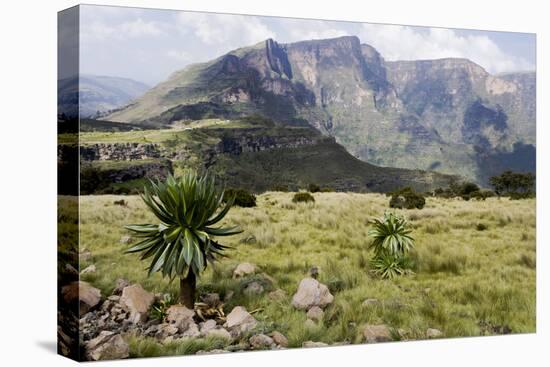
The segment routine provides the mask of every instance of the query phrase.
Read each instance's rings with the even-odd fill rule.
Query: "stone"
[[[89,266],[82,270],[81,273],[82,274],[95,273],[96,271],[96,266],[94,265],[89,265]]]
[[[208,332],[217,328],[217,324],[215,320],[214,320],[211,319],[204,322],[200,323],[200,332],[202,336],[207,335]]]
[[[268,296],[271,300],[276,301],[281,301],[286,299],[287,297],[287,295],[285,291],[281,289],[277,289],[269,293]]]
[[[129,357],[129,346],[120,335],[110,331],[101,331],[97,337],[85,343],[85,354],[87,359],[95,361],[102,360],[124,359]]]
[[[384,324],[378,325],[366,325],[363,330],[363,335],[367,343],[387,342],[393,339],[391,335],[390,329]]]
[[[250,336],[249,342],[253,350],[254,349],[268,349],[272,348],[275,344],[274,340],[270,337],[264,334],[258,334],[251,337]]]
[[[149,311],[154,302],[154,295],[151,293],[144,290],[140,284],[136,284],[125,287],[122,291],[122,295],[120,299],[120,303],[130,314],[130,320],[134,323],[142,323],[147,321]]]
[[[281,333],[277,331],[273,331],[271,335],[271,337],[275,343],[281,347],[285,348],[288,347],[288,339]]]
[[[324,312],[321,308],[317,306],[312,306],[308,311],[306,315],[307,315],[308,319],[310,319],[316,322],[320,322],[323,318],[324,314]]]
[[[328,344],[322,342],[306,341],[302,343],[302,347],[305,348],[326,347]]]
[[[195,312],[182,305],[172,305],[167,309],[166,314],[167,314],[166,319],[167,321],[177,327],[181,332],[185,332],[192,324],[196,325],[193,319]]]
[[[101,292],[99,289],[95,288],[88,283],[83,281],[76,281],[62,287],[61,291],[63,299],[67,304],[73,304],[78,301],[79,305],[79,316],[82,316],[96,307],[101,302]]]
[[[240,263],[235,269],[233,272],[233,278],[238,278],[254,274],[256,271],[256,265],[249,263]]]
[[[183,332],[182,337],[197,337],[201,335],[199,329],[198,325],[193,321],[191,322],[189,322],[189,323],[186,330]]]
[[[367,299],[362,302],[362,306],[365,307],[369,307],[376,306],[380,304],[380,302],[378,299],[370,298],[368,299]]]
[[[327,286],[312,278],[304,278],[300,283],[297,290],[292,299],[292,304],[295,308],[306,310],[314,306],[317,306],[323,308],[332,303],[334,298]]]
[[[440,330],[432,328],[428,328],[426,332],[427,339],[428,338],[439,338],[443,337],[443,332],[440,331]]]
[[[253,329],[257,325],[257,321],[251,314],[247,312],[246,308],[239,306],[235,306],[231,312],[227,315],[226,320],[224,327],[228,328],[232,333],[232,334],[237,336],[249,331]]]
[[[92,255],[91,251],[85,249],[79,253],[79,258],[80,262],[89,261],[92,259]]]
[[[124,288],[130,285],[130,282],[127,280],[123,278],[118,278],[115,283],[115,287],[112,293],[112,295],[121,295]]]
[[[230,332],[223,328],[219,328],[217,329],[213,329],[208,331],[205,335],[206,336],[212,336],[222,338],[229,340],[233,339],[232,338],[232,336]]]
[[[200,296],[201,301],[211,307],[217,307],[221,302],[220,297],[218,293],[205,293]]]
[[[231,352],[226,350],[220,349],[213,349],[208,351],[202,350],[196,352],[196,355],[201,355],[218,354],[225,353],[229,353]]]
[[[126,235],[122,237],[121,238],[119,242],[121,244],[130,244],[132,241],[133,240],[131,236],[127,235]]]
[[[179,330],[175,325],[167,323],[165,323],[158,325],[154,325],[151,327],[147,329],[147,331],[152,333],[154,329],[155,331],[156,329],[156,335],[159,337],[164,339],[168,336],[172,336],[178,333],[180,331]]]
[[[65,266],[65,267],[66,270],[69,274],[78,276],[79,274],[78,270],[71,265],[70,263],[66,263]]]
[[[264,287],[259,282],[255,281],[249,283],[243,288],[243,293],[248,296],[255,295],[259,295],[263,293],[264,291]]]

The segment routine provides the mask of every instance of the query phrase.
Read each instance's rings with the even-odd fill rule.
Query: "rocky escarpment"
[[[105,143],[99,144],[80,146],[80,153],[81,159],[88,161],[101,160],[135,160],[161,158],[160,146],[156,144],[128,143],[113,143],[111,144]]]

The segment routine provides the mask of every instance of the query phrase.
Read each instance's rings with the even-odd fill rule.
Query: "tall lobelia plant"
[[[128,249],[127,253],[141,253],[141,260],[152,259],[147,274],[158,272],[172,280],[178,277],[180,281],[180,302],[190,309],[194,308],[196,285],[196,279],[209,263],[215,261],[228,247],[216,242],[215,237],[234,235],[243,232],[237,227],[215,227],[226,215],[232,206],[234,198],[231,198],[224,203],[224,191],[216,188],[214,180],[210,175],[199,176],[194,172],[188,172],[177,178],[170,176],[163,182],[150,182],[150,188],[146,187],[142,196],[143,201],[160,222],[155,224],[134,224],[124,226],[142,240]]]

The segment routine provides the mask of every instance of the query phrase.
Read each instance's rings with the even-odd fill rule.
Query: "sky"
[[[303,40],[332,38],[347,35],[355,35],[363,42],[375,47],[387,61],[456,57],[467,58],[477,63],[493,74],[505,72],[535,70],[536,56],[536,40],[533,34],[422,27],[334,21],[204,13],[164,10],[82,5],[80,13],[80,73],[124,77],[140,81],[152,86],[168,78],[171,73],[193,63],[208,61],[237,48],[252,45],[271,37],[282,44]]]

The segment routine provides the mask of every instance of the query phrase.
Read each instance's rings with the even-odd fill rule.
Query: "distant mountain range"
[[[461,175],[485,184],[489,177],[506,169],[535,171],[535,72],[491,75],[480,66],[466,59],[450,59],[387,62],[377,50],[353,36],[332,39],[280,44],[270,39],[255,45],[238,49],[209,62],[191,65],[177,72],[128,105],[106,116],[105,120],[163,126],[183,121],[214,117],[234,118],[257,113],[292,126],[311,125],[324,134],[332,136],[351,153],[362,160],[376,165],[427,170]]]
[[[150,87],[143,83],[131,79],[115,77],[105,76],[88,75],[84,74],[79,78],[75,77],[58,80],[58,109],[66,114],[74,116],[78,115],[78,105],[80,105],[80,117],[86,118],[93,117],[120,107],[124,106],[134,99],[144,94]],[[78,92],[80,92],[80,101],[78,101]]]

